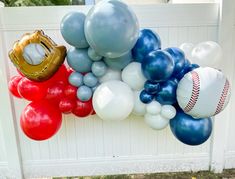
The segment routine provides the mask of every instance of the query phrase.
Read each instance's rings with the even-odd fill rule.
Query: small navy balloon
[[[72,72],[69,77],[69,83],[72,85],[76,87],[78,87],[82,85],[83,85],[83,75],[81,73],[77,72]]]
[[[176,47],[170,47],[172,48],[168,48],[164,50],[167,51],[171,56],[173,60],[175,65],[173,73],[173,75],[176,74],[178,74],[184,67],[185,60],[185,56],[184,52],[180,49]]]
[[[184,75],[190,71],[190,67],[191,63],[190,64],[189,60],[185,59],[185,63],[183,68],[179,73],[172,75],[179,80],[181,80],[184,76]]]
[[[96,61],[98,62],[93,62],[91,69],[93,74],[98,77],[102,77],[107,71],[107,69],[108,69],[106,64],[102,61]]]
[[[159,92],[160,88],[160,83],[157,83],[147,80],[144,85],[144,88],[148,93],[153,95]]]
[[[141,92],[139,97],[142,102],[146,104],[147,104],[153,101],[154,97],[154,95],[150,94],[145,90],[141,91]]]
[[[103,57],[98,54],[97,55],[97,51],[96,53],[95,50],[90,47],[88,49],[88,56],[94,61],[100,61]]]
[[[163,105],[171,105],[177,102],[176,97],[176,91],[178,83],[173,79],[172,80],[168,80],[164,82],[163,81],[160,85],[160,89],[155,98],[157,101]]]
[[[91,70],[92,61],[89,57],[87,51],[87,49],[79,49],[72,47],[74,48],[70,48],[67,53],[67,61],[69,66],[74,70],[78,72],[85,73],[90,72]]]
[[[196,119],[186,114],[181,110],[179,110],[174,118],[170,120],[170,127],[172,132],[177,139],[185,144],[189,145],[193,145],[193,146],[202,144],[203,143],[210,137],[212,130],[212,123],[211,118],[204,118]]]
[[[190,64],[189,67],[189,71],[191,71],[195,69],[201,67],[197,64]]]
[[[93,87],[97,85],[98,81],[97,77],[95,76],[94,75],[94,74],[90,72],[90,73],[85,74],[83,78],[83,81],[85,85],[92,88]]]
[[[82,101],[89,101],[87,100],[91,99],[93,92],[92,94],[92,89],[88,87],[83,85],[84,86],[79,87],[77,91],[77,98]]]
[[[149,29],[144,29],[140,31],[138,40],[137,41],[133,49],[132,50],[133,59],[138,62],[142,62],[147,54],[151,52],[152,51],[156,50],[161,49],[161,41],[159,35],[155,32]]]
[[[83,13],[79,12],[71,12],[64,16],[61,22],[60,27],[61,33],[66,42],[73,46],[77,47],[78,48],[85,48],[89,47],[89,45],[85,37],[84,28],[84,24],[86,16]]]
[[[148,80],[156,82],[160,82],[165,81],[170,78],[173,72],[174,68],[174,62],[172,58],[168,52],[157,50],[158,51],[153,51],[148,54],[145,58],[141,65],[142,69],[144,75]]]

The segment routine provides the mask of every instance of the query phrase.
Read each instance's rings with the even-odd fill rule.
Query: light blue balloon
[[[83,81],[85,85],[89,87],[93,87],[96,86],[97,82],[98,84],[98,78],[96,76],[95,77],[93,73],[86,73],[88,74],[84,75]]]
[[[77,87],[81,86],[82,84],[83,86],[83,75],[80,73],[76,72],[72,72],[69,77],[69,83],[74,86]]]
[[[104,60],[107,65],[111,68],[115,70],[121,70],[127,66],[132,60],[132,55],[130,50],[129,52],[120,57],[114,58],[106,58],[105,56]]]
[[[87,49],[78,49],[73,47],[69,49],[67,53],[67,61],[69,66],[76,71],[82,73],[86,73],[91,71],[92,60],[89,57],[87,53]]]
[[[79,87],[77,91],[77,98],[82,101],[87,101],[91,98],[93,93],[92,92],[91,88],[88,87],[88,86],[82,85],[84,86]]]
[[[83,13],[77,12],[71,12],[69,13],[63,17],[63,18],[60,25],[60,30],[63,37],[67,43],[78,48],[85,48],[89,47],[89,45],[85,37],[84,30],[84,22],[86,17]]]
[[[92,87],[92,88],[93,94],[97,88],[100,84],[99,81],[96,86]]]
[[[121,1],[113,0],[105,0],[107,1],[102,1],[93,7],[88,13],[85,22],[85,35],[88,42],[91,47],[99,54],[105,57],[111,58],[115,58],[123,55],[129,51],[133,48],[138,38],[139,32],[139,25],[138,20],[135,14],[131,8],[127,5]]]
[[[90,46],[88,49],[88,56],[94,61],[100,61],[102,58],[102,56],[101,56],[95,52],[96,51],[92,48]]]
[[[102,61],[97,61],[99,62],[94,62],[92,65],[91,70],[92,68],[92,72],[95,76],[99,77],[102,77],[107,71],[107,65]]]

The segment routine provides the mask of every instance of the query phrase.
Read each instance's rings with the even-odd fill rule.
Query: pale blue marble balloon
[[[76,87],[78,87],[82,85],[83,85],[83,75],[81,73],[77,72],[72,72],[69,77],[69,83],[72,85]]]
[[[87,86],[83,85],[84,86],[79,87],[77,91],[77,98],[82,101],[87,101],[91,98],[93,93],[92,94],[92,89]]]
[[[91,47],[99,54],[106,57],[113,58],[118,57],[123,55],[129,51],[133,48],[138,38],[139,32],[139,25],[138,20],[135,14],[131,8],[127,5],[121,1],[115,0],[105,0],[107,1],[102,1],[93,7],[88,13],[85,22],[85,35],[88,42]]]
[[[96,53],[94,49],[90,47],[88,49],[88,56],[94,61],[100,61],[103,57]]]
[[[99,62],[94,62],[92,65],[91,70],[92,68],[92,72],[95,76],[100,77],[104,75],[107,71],[107,65],[102,61],[97,61]]]
[[[67,53],[67,61],[69,66],[73,69],[78,72],[85,73],[90,72],[91,70],[92,61],[89,57],[87,51],[89,50],[85,49],[78,49],[73,47],[69,49]]]
[[[85,37],[84,30],[84,24],[86,16],[83,13],[79,12],[71,12],[69,13],[63,17],[63,18],[60,25],[60,30],[62,35],[66,42],[75,47],[80,48],[85,48],[89,47],[89,45]]]
[[[129,52],[120,57],[114,58],[106,58],[105,56],[104,60],[107,65],[111,68],[115,70],[121,70],[127,66],[132,60],[132,55],[130,50]]]
[[[84,75],[83,80],[84,84],[89,87],[93,87],[96,86],[97,82],[98,84],[98,78],[96,76],[95,77],[93,73],[88,73]]]

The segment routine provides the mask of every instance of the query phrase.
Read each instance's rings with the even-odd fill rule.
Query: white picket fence
[[[26,178],[46,176],[75,176],[138,173],[182,171],[212,170],[219,173],[225,168],[235,167],[235,122],[233,113],[235,109],[235,96],[233,92],[231,101],[227,109],[214,120],[214,128],[212,137],[205,144],[195,147],[191,147],[183,144],[176,140],[168,127],[161,131],[155,131],[146,126],[142,118],[131,116],[122,122],[105,122],[94,116],[84,119],[80,119],[73,116],[64,116],[62,128],[57,135],[48,141],[40,142],[33,141],[24,136],[19,126],[20,113],[26,105],[26,101],[13,98],[8,92],[7,83],[10,77],[16,74],[16,70],[10,61],[7,54],[14,42],[27,32],[32,32],[37,29],[43,29],[57,44],[66,44],[59,31],[60,19],[69,11],[81,11],[86,13],[90,6],[67,6],[65,7],[43,7],[21,8],[0,8],[0,133],[0,178]],[[133,6],[142,27],[154,29],[159,33],[163,43],[163,47],[178,46],[184,42],[196,43],[207,40],[219,41],[223,48],[225,53],[221,68],[227,75],[233,86],[235,73],[234,58],[235,36],[235,17],[234,13],[235,5],[234,0],[225,0],[222,5],[222,14],[219,4],[143,5]]]

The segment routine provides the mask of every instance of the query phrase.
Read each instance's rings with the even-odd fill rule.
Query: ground
[[[106,176],[88,177],[70,177],[58,178],[54,177],[53,179],[235,179],[235,169],[232,169],[228,170],[223,170],[225,171],[221,174],[215,174],[211,172],[205,171],[195,172],[190,172],[172,173],[165,173],[147,174],[127,175],[120,175]]]

